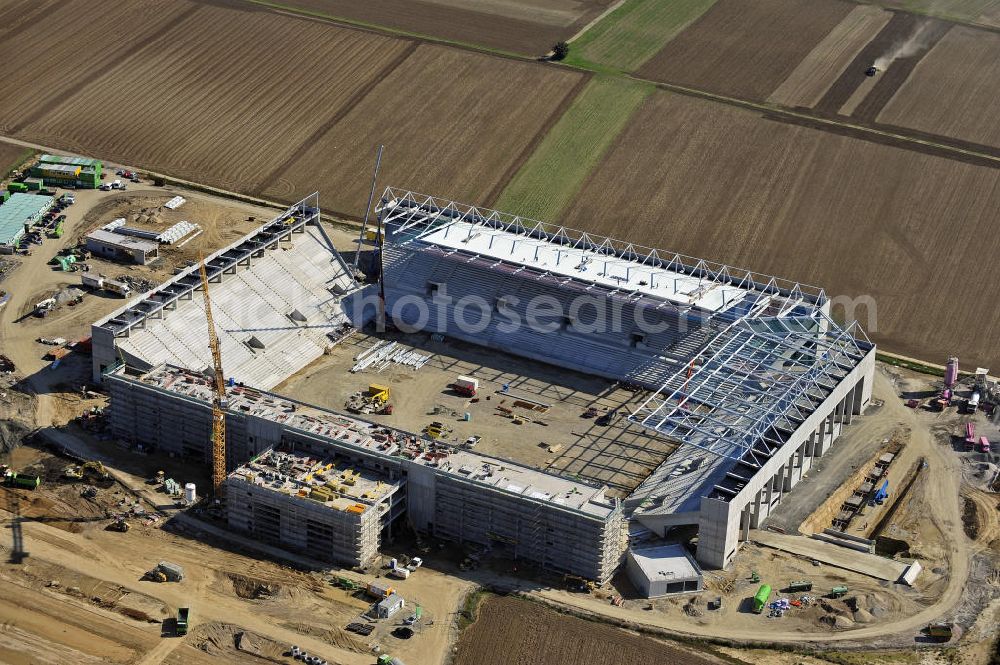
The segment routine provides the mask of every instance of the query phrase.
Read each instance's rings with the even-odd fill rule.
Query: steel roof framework
[[[717,321],[718,332],[631,415],[630,419],[660,434],[710,453],[759,467],[783,441],[781,431],[792,433],[874,346],[856,322],[842,328],[822,310],[828,299],[822,289],[694,258],[427,195],[387,187],[377,210],[384,225],[393,226],[397,245],[420,245],[420,249],[467,256],[468,261],[486,260],[493,268],[507,263],[517,271],[535,272],[537,279],[551,278],[564,285],[587,280],[561,276],[520,263],[436,243],[426,238],[443,229],[446,235],[453,227],[470,238],[485,234],[515,234],[525,242],[554,244],[599,257],[611,257],[640,266],[695,276],[706,284],[727,284],[751,292],[740,312],[727,310],[707,315],[707,321]],[[642,300],[643,294],[626,287],[601,289],[607,294]],[[661,304],[685,313],[699,308],[665,301]],[[456,226],[459,221],[469,225],[468,229]]]
[[[873,346],[856,323],[842,329],[819,310],[813,317],[740,319],[718,335],[685,367],[680,369],[630,416],[633,421],[673,439],[716,455],[760,466],[770,454],[772,448],[783,444],[778,431],[793,432],[857,364]]]

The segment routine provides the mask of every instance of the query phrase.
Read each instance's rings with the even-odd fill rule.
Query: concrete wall
[[[823,403],[806,419],[784,445],[773,454],[740,492],[729,501],[706,497],[702,497],[699,524],[697,559],[703,566],[710,568],[725,568],[737,552],[739,542],[746,539],[749,529],[762,527],[769,514],[798,482],[811,465],[813,458],[825,454],[844,427],[852,422],[854,416],[860,415],[870,401],[875,365],[874,347],[831,393]]]

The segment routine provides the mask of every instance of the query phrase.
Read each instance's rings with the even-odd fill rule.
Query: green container
[[[762,612],[767,603],[772,591],[771,587],[766,584],[762,584],[753,598],[753,612],[758,614]]]
[[[8,200],[10,197],[10,192],[6,190],[0,190],[0,202],[4,202]]]
[[[27,192],[28,188],[26,184],[17,182],[13,182],[8,185],[8,190],[11,192],[20,193]]]
[[[36,489],[40,483],[39,477],[25,474],[13,473],[8,478],[8,484],[14,487],[26,489]]]

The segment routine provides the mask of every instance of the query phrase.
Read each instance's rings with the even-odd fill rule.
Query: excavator
[[[81,465],[70,465],[64,470],[64,475],[67,479],[74,480],[83,480],[86,476],[95,477],[100,480],[108,480],[110,475],[101,461],[88,461]]]
[[[118,517],[111,523],[105,528],[110,531],[114,531],[124,533],[128,532],[130,528],[129,524],[124,517]]]

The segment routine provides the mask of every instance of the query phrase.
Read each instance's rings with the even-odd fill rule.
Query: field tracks
[[[21,119],[19,123],[10,128],[10,133],[17,133],[24,128],[41,120],[69,102],[79,93],[106,74],[106,68],[116,62],[132,58],[153,45],[155,36],[181,25],[201,10],[201,6],[193,5],[175,15],[165,23],[152,25],[141,37],[133,38],[132,43],[125,48],[108,51],[106,57],[90,66],[88,73],[68,86],[54,89],[46,102],[39,106],[37,110]]]
[[[768,98],[769,102],[791,107],[813,107],[845,71],[857,52],[876,36],[892,17],[891,13],[875,6],[859,5],[852,10],[799,64],[795,69]]]
[[[282,174],[286,173],[294,163],[303,157],[313,145],[320,141],[332,128],[352,111],[373,89],[373,85],[358,88],[336,111],[329,119],[317,127],[311,135],[307,138],[265,177],[257,184],[256,189],[262,191],[269,189],[281,179]],[[378,82],[389,76],[394,70],[405,62],[418,48],[419,42],[413,41],[408,46],[389,61],[376,73],[368,79],[374,83]]]

